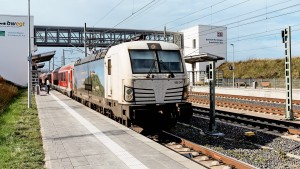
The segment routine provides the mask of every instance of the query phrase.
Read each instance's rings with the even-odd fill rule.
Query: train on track
[[[133,41],[119,44],[111,47],[107,50],[103,50],[84,58],[78,60],[74,63],[69,64],[56,69],[51,72],[43,74],[39,77],[42,79],[48,78],[53,88],[65,94],[79,102],[129,127],[134,124],[145,127],[171,127],[175,125],[177,121],[189,121],[192,115],[192,108],[191,104],[187,102],[189,81],[183,57],[178,46],[172,43],[157,41]]]

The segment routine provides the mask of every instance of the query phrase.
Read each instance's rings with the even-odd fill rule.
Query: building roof
[[[213,61],[224,60],[224,58],[219,56],[208,53],[201,53],[200,55],[186,56],[185,55],[184,59],[186,63],[190,63],[193,64],[191,63],[202,62],[206,62]]]

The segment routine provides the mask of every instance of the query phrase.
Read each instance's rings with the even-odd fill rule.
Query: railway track
[[[268,113],[268,114],[284,116],[285,114],[285,107],[284,102],[286,101],[282,99],[266,98],[247,96],[228,95],[222,94],[216,94],[216,106],[219,107],[230,108],[240,110],[251,111],[263,113]],[[209,97],[208,99],[209,94],[208,93],[196,92],[190,92],[189,99],[188,101],[194,103],[200,104],[209,105]],[[295,118],[300,118],[300,101],[298,100],[294,100],[293,103],[298,108],[293,109],[294,114]]]
[[[164,137],[171,138],[178,141],[176,142],[172,142],[168,141],[163,143],[163,145],[198,163],[208,168],[217,168],[228,169],[232,168],[243,169],[248,169],[257,168],[249,164],[245,163],[244,162],[230,157],[218,152],[206,147],[199,145],[188,140],[175,135],[170,133],[166,131],[163,131]]]
[[[282,137],[282,133],[287,132],[294,134],[299,134],[300,125],[298,124],[282,120],[275,120],[259,117],[255,117],[248,115],[216,110],[217,125],[220,132],[224,132],[225,136],[223,137],[219,137],[211,136],[205,132],[208,128],[209,110],[208,108],[201,108],[193,106],[194,114],[191,125],[179,123],[176,127],[169,132],[162,132],[167,134],[168,139],[162,139],[158,135],[153,136],[145,135],[169,148],[191,159],[208,168],[265,168],[300,168],[300,142]],[[250,130],[256,135],[252,137],[245,137],[244,132]],[[254,102],[263,102],[274,103],[273,101],[261,100],[257,100]],[[241,166],[238,164],[234,164],[241,162],[247,166]],[[234,162],[227,162],[226,157]],[[174,139],[170,139],[170,137],[175,137]],[[275,103],[279,105],[283,103]]]
[[[246,163],[218,152],[214,150],[204,146],[200,145],[176,135],[167,131],[154,132],[154,133],[150,131],[142,134],[158,143],[186,157],[187,158],[192,160],[202,166],[212,169],[229,169],[233,168],[240,169],[252,169],[256,167]],[[132,128],[130,128],[139,133],[144,130],[141,128],[136,126]],[[184,126],[185,124],[180,123]]]
[[[225,98],[230,98],[243,100],[258,101],[271,102],[284,104],[285,103],[285,99],[269,98],[258,97],[252,96],[245,96],[237,95],[221,94],[216,94],[216,97]],[[207,96],[209,96],[209,93],[201,92],[189,92],[189,95]],[[293,104],[298,105],[300,105],[300,100],[293,100]]]
[[[173,129],[170,132],[193,142],[197,145],[204,145],[205,147],[235,159],[243,161],[248,164],[249,164],[258,168],[300,168],[300,157],[299,142],[292,140],[273,135],[258,131],[255,131],[256,135],[250,138],[243,137],[244,132],[248,130],[242,127],[239,127],[235,125],[226,123],[218,122],[218,131],[225,133],[224,137],[217,137],[203,132],[208,125],[208,120],[198,119],[192,121],[192,125],[180,124],[180,123]],[[203,123],[199,124],[196,123]]]
[[[216,118],[220,120],[225,120],[228,122],[235,122],[239,124],[244,124],[242,125],[248,126],[257,127],[261,129],[266,129],[270,131],[274,131],[282,133],[287,132],[291,134],[295,134],[299,135],[300,133],[300,124],[296,123],[292,123],[288,121],[278,120],[249,115],[237,113],[227,112],[229,111],[216,110]],[[193,106],[194,116],[199,117],[204,117],[208,119],[209,117],[209,108],[205,108],[201,107]]]

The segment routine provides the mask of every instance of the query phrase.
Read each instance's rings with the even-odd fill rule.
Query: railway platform
[[[224,94],[239,95],[250,96],[263,97],[272,98],[285,99],[286,95],[286,90],[283,88],[255,88],[257,89],[249,88],[239,88],[221,87],[216,87],[215,90],[216,94]],[[209,87],[207,86],[191,86],[191,91],[196,92],[204,92],[208,93],[209,91]],[[296,100],[300,100],[300,89],[293,89],[293,99]]]
[[[173,169],[194,168],[202,168],[196,163],[149,139],[102,115],[97,112],[92,110],[64,95],[52,90],[48,96],[43,90],[40,94],[35,96],[39,114],[44,149],[45,153],[45,167],[52,169],[66,169],[71,168],[80,169],[82,168],[87,169],[102,168],[117,169],[134,168],[138,169],[147,168]]]

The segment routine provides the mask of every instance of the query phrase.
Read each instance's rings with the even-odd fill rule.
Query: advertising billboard
[[[28,59],[29,26],[28,16],[0,15],[0,72],[0,76],[1,76],[10,81],[22,86],[27,86],[28,76],[28,62],[27,57]],[[31,36],[33,36],[33,17],[31,17]],[[33,38],[31,44],[33,47]]]

